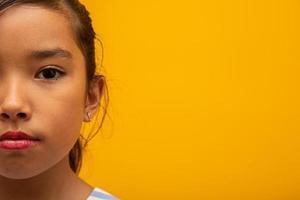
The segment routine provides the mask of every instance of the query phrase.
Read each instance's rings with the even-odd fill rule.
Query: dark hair
[[[84,138],[81,134],[80,136],[69,153],[69,163],[72,170],[77,174],[79,173],[82,165],[82,160],[83,150],[91,139],[98,133],[102,126],[106,116],[107,112],[108,100],[109,102],[108,94],[108,90],[106,80],[104,74],[96,74],[96,67],[95,44],[95,40],[99,41],[102,49],[102,58],[100,64],[102,68],[103,54],[103,45],[101,41],[97,37],[92,25],[92,21],[89,13],[83,4],[82,4],[77,0],[0,0],[0,12],[5,10],[13,6],[24,4],[29,4],[41,6],[52,9],[58,11],[62,11],[62,13],[69,17],[74,29],[74,34],[76,42],[85,58],[86,78],[87,82],[86,87],[86,95],[91,85],[92,81],[99,78],[102,84],[101,93],[102,99],[101,97],[100,109],[102,109],[102,116],[101,120],[95,120],[100,122],[98,127],[94,134],[89,133],[87,138]]]

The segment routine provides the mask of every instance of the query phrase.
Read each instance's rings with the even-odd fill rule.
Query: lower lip
[[[0,148],[10,150],[21,150],[28,149],[28,148],[36,146],[39,142],[40,141],[34,140],[2,140],[4,141],[0,141]]]

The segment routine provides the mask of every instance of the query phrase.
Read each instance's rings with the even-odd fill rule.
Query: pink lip
[[[0,148],[11,150],[17,150],[26,149],[30,147],[32,147],[38,144],[40,140],[32,136],[20,131],[8,131],[1,135],[0,140]]]
[[[0,141],[5,140],[23,140],[21,139],[28,140],[38,140],[38,139],[24,132],[18,131],[8,131],[6,132],[0,136]]]

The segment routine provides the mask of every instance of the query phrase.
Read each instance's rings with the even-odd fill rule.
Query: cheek
[[[65,150],[70,150],[76,141],[79,136],[83,118],[84,102],[84,87],[76,87],[76,84],[71,87],[61,88],[61,91],[50,95],[53,98],[45,98],[47,106],[40,106],[38,110],[40,116],[37,116],[40,124],[42,124],[44,131],[43,135],[47,149],[51,151]]]
[[[43,127],[45,128],[43,144],[41,147],[42,149],[41,153],[47,158],[47,162],[49,162],[49,165],[52,165],[65,157],[70,151],[79,137],[82,123],[82,105],[77,105],[73,100],[73,103],[69,103],[61,104],[59,108],[57,108],[56,112],[52,110],[52,114],[44,117],[48,119],[46,125],[45,123]]]
[[[56,114],[51,116],[51,120],[50,118],[48,124],[49,129],[47,130],[52,130],[51,132],[47,132],[46,138],[47,136],[49,140],[54,141],[55,145],[55,148],[60,148],[58,147],[63,146],[67,143],[71,143],[73,144],[79,136],[82,122],[82,109],[78,106],[79,107],[69,105],[65,105],[63,109],[60,109],[61,112],[57,113]]]

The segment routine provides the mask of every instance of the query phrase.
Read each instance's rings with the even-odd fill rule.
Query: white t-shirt
[[[87,199],[88,200],[118,200],[118,199],[107,192],[101,189],[96,187],[96,189],[95,187],[93,191],[92,191]]]

